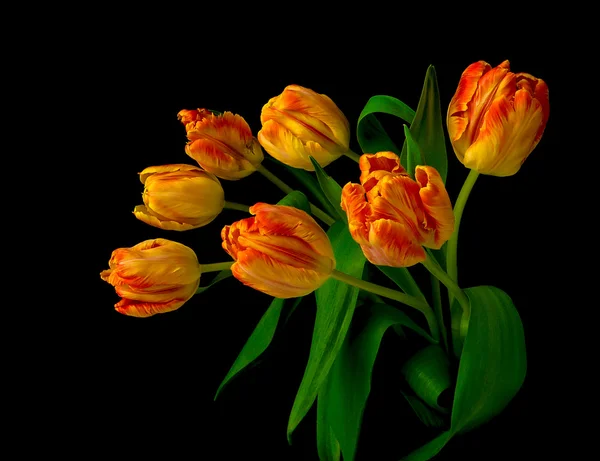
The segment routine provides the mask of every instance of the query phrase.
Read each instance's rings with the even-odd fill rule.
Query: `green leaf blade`
[[[340,218],[347,223],[347,215],[341,208],[341,201],[342,187],[322,169],[318,162],[313,157],[309,157],[315,169],[315,172],[321,189],[327,198],[330,204],[336,211],[334,218],[336,220]]]
[[[282,198],[277,204],[287,206],[294,207],[302,210],[309,214],[311,213],[310,206],[308,199],[305,194],[300,191],[295,190],[291,192]]]
[[[317,311],[308,362],[289,417],[287,432],[289,441],[294,430],[310,409],[333,364],[342,345],[350,324],[358,298],[358,289],[332,278],[315,291]],[[337,220],[328,232],[334,251],[337,263],[337,270],[359,278],[361,277],[366,260],[359,245],[353,240],[345,223]]]

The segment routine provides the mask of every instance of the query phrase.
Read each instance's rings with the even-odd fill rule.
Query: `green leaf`
[[[443,118],[441,110],[439,92],[436,74],[434,66],[429,66],[426,74],[425,79],[417,109],[413,119],[409,121],[410,125],[410,133],[414,142],[419,146],[423,156],[423,160],[421,164],[432,166],[439,172],[445,184],[448,166],[444,129]],[[401,161],[402,165],[407,165],[408,155],[407,149],[403,147]]]
[[[341,453],[340,445],[333,431],[327,410],[329,405],[329,387],[329,377],[319,391],[317,401],[317,448],[320,461],[339,461]]]
[[[214,277],[209,285],[205,286],[198,287],[198,288],[194,294],[198,294],[202,293],[215,284],[231,276],[232,276],[232,274],[231,270],[227,269],[228,270],[223,270],[221,271]]]
[[[325,173],[325,172],[314,158],[310,156],[310,160],[314,166],[317,179],[321,188],[331,205],[336,211],[334,218],[342,218],[347,224],[347,214],[340,208],[342,188],[335,180]]]
[[[287,206],[294,207],[303,210],[309,214],[311,213],[310,206],[308,199],[305,194],[300,191],[295,190],[291,192],[281,199],[277,204]]]
[[[351,322],[357,301],[358,289],[335,279],[331,278],[315,292],[317,309],[310,352],[308,362],[292,408],[287,429],[288,441],[292,433],[311,407],[332,366],[341,347]],[[366,260],[360,247],[353,239],[348,230],[347,224],[338,220],[327,232],[332,244],[337,264],[336,269],[357,278],[361,277]]]
[[[400,391],[407,401],[419,419],[428,427],[435,428],[439,428],[445,425],[444,419],[436,412],[430,407],[425,404],[422,400],[415,396],[402,391]]]
[[[345,461],[353,461],[355,456],[363,414],[370,391],[373,367],[383,337],[388,328],[395,325],[403,325],[412,329],[429,340],[434,341],[426,332],[401,311],[385,304],[375,304],[369,307],[369,317],[363,328],[352,341],[347,337],[330,372],[326,385],[326,392],[320,391],[319,396],[319,404],[324,407],[325,418],[331,426],[335,435],[339,441]],[[322,403],[322,395],[327,397]]]
[[[214,399],[216,399],[224,386],[236,375],[242,370],[258,358],[267,348],[273,339],[283,307],[287,304],[291,304],[291,308],[295,309],[302,299],[301,297],[291,300],[287,300],[279,298],[274,298],[269,307],[263,315],[227,374],[219,386]]]
[[[431,345],[419,351],[408,360],[406,362],[402,368],[402,372],[411,388],[425,403],[441,412],[448,412],[448,408],[443,408],[439,403],[439,399],[442,393],[451,388],[450,365],[449,361],[445,353],[441,347],[437,345]]]
[[[405,124],[404,127],[405,141],[407,148],[406,147],[407,152],[406,161],[406,170],[409,175],[414,179],[415,166],[419,165],[423,165],[424,163],[423,155],[419,146],[417,142],[413,138],[409,128]]]
[[[407,294],[422,299],[426,299],[419,287],[407,268],[405,267],[375,266],[389,278]]]
[[[389,136],[377,118],[375,114],[382,113],[392,115],[400,118],[411,124],[415,115],[415,111],[401,101],[393,97],[385,95],[377,95],[370,98],[359,116],[357,126],[357,139],[363,153],[375,153],[385,151],[390,151],[396,153],[399,157],[402,150],[398,148]]]
[[[480,286],[463,290],[471,302],[471,314],[460,360],[451,418],[451,429],[403,459],[414,461],[426,461],[436,454],[452,436],[466,432],[488,421],[501,412],[521,388],[526,372],[526,353],[523,327],[518,313],[509,296],[500,289],[490,286]]]
[[[324,209],[326,213],[333,216],[337,215],[336,209],[331,204],[323,192],[318,182],[312,174],[302,169],[294,168],[284,164],[270,156],[265,159],[276,164],[287,171],[293,176],[308,190]]]

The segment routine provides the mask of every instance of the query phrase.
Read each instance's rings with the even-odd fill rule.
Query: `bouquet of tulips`
[[[186,231],[209,225],[226,208],[247,212],[249,216],[220,229],[224,262],[199,262],[195,250],[174,240],[159,238],[115,250],[100,278],[111,284],[120,298],[114,309],[127,316],[148,317],[182,308],[189,299],[232,275],[240,282],[240,290],[255,289],[274,297],[216,392],[226,392],[226,384],[268,349],[279,322],[305,301],[317,304],[309,358],[290,413],[287,431],[288,439],[313,405],[317,406],[317,447],[320,460],[355,460],[363,415],[370,391],[372,371],[385,332],[418,343],[417,352],[401,365],[407,386],[399,390],[422,423],[439,431],[438,437],[403,458],[409,460],[430,460],[451,438],[483,424],[502,411],[520,389],[527,371],[523,325],[509,295],[494,286],[461,287],[458,280],[457,249],[460,222],[467,199],[479,175],[513,176],[540,141],[549,116],[548,88],[543,80],[526,73],[511,73],[508,60],[495,67],[481,60],[466,67],[444,117],[440,103],[435,68],[428,68],[416,110],[390,95],[375,95],[368,100],[356,123],[356,139],[362,151],[360,155],[349,149],[352,131],[345,115],[329,97],[298,85],[290,85],[263,106],[260,117],[262,127],[255,137],[242,116],[210,109],[181,110],[178,115],[187,136],[185,152],[196,164],[167,164],[145,168],[140,174],[144,202],[132,211],[138,220],[163,230]],[[226,201],[222,181],[238,181],[254,173],[260,174],[284,191],[278,199],[248,205]],[[458,197],[452,201],[445,187],[448,166],[447,139],[460,162],[470,171]],[[326,172],[327,166],[343,156],[355,162],[356,180],[342,185]],[[401,146],[388,134],[376,114],[387,114],[405,121]],[[264,166],[267,161],[287,170],[302,187],[296,190]],[[417,284],[410,269],[420,263],[432,276],[427,287]],[[200,283],[209,272],[210,283]]]

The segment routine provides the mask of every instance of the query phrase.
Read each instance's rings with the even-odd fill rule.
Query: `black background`
[[[538,453],[554,425],[553,381],[550,375],[552,294],[546,293],[553,269],[549,254],[553,239],[547,229],[556,218],[552,212],[558,193],[554,186],[561,112],[561,84],[549,52],[534,52],[515,39],[493,43],[475,40],[467,47],[454,35],[418,45],[384,26],[377,32],[330,31],[315,23],[318,33],[305,41],[286,26],[267,27],[260,33],[250,27],[233,35],[230,25],[218,33],[203,25],[172,34],[158,34],[151,23],[132,28],[107,23],[103,40],[93,41],[91,68],[86,68],[85,101],[85,110],[80,110],[85,145],[95,153],[88,167],[86,199],[92,212],[82,214],[78,229],[84,263],[74,274],[82,279],[75,304],[79,314],[70,318],[64,342],[66,353],[80,355],[68,365],[69,383],[64,383],[58,371],[53,382],[70,390],[52,404],[69,422],[50,443],[70,452],[72,439],[87,452],[136,458],[162,454],[168,459],[249,459],[316,460],[315,413],[312,409],[297,429],[290,447],[286,439],[287,419],[308,358],[314,313],[310,305],[297,311],[259,365],[239,375],[214,402],[214,393],[271,299],[242,285],[232,278],[195,297],[177,311],[141,320],[116,313],[112,307],[118,300],[113,288],[98,278],[115,248],[131,246],[146,239],[160,237],[176,240],[193,248],[203,263],[229,260],[219,243],[221,227],[245,216],[240,212],[226,210],[207,227],[182,233],[161,231],[136,220],[131,212],[141,201],[142,188],[137,173],[149,165],[194,162],[184,154],[185,130],[176,117],[178,110],[202,107],[241,114],[256,134],[260,128],[260,107],[293,82],[330,96],[349,119],[352,129],[351,148],[360,153],[354,132],[358,116],[368,98],[379,93],[397,97],[415,109],[428,65],[435,65],[444,113],[465,67],[481,58],[494,66],[509,58],[513,72],[525,71],[545,80],[550,88],[550,118],[543,139],[517,174],[509,178],[479,177],[462,220],[459,248],[460,286],[495,285],[511,295],[524,324],[528,353],[528,373],[524,386],[505,411],[485,426],[452,440],[436,460],[528,458]],[[396,395],[397,361],[402,344],[390,335],[385,336],[375,369],[357,460],[394,460],[431,439],[435,434],[423,429],[401,396]],[[281,191],[257,174],[236,182],[223,181],[227,200],[249,204],[280,199]],[[454,201],[467,173],[448,146],[449,166],[447,188]],[[342,184],[359,179],[355,163],[342,157],[326,170]],[[402,133],[401,122],[382,117],[391,132]]]

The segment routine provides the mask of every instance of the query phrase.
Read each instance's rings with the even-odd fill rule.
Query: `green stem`
[[[459,302],[463,311],[463,315],[466,320],[470,317],[470,304],[467,297],[460,288],[430,255],[426,253],[426,259],[421,264],[434,276],[443,284],[445,285],[452,294]]]
[[[431,278],[433,301],[433,306],[436,317],[437,322],[440,328],[443,342],[446,351],[448,351],[448,342],[447,333],[444,321],[443,314],[441,295],[440,286],[440,281],[432,274],[430,274]]]
[[[432,336],[435,340],[439,340],[439,328],[431,307],[423,300],[392,289],[363,280],[354,277],[334,269],[331,275],[333,278],[360,289],[387,298],[394,300],[414,308],[424,314],[430,329]]]
[[[350,150],[347,152],[343,154],[348,157],[358,163],[361,155],[357,154],[351,150]]]
[[[470,171],[461,189],[454,206],[454,214],[455,218],[454,231],[448,243],[446,257],[448,274],[454,282],[458,282],[457,251],[458,236],[461,219],[467,200],[479,174],[476,170],[470,170]]]
[[[275,175],[268,170],[267,170],[262,164],[258,166],[257,171],[260,173],[270,181],[284,192],[288,194],[294,191],[293,189]],[[310,203],[310,208],[312,213],[318,218],[326,224],[330,226],[336,221],[332,218],[322,210],[314,205],[315,204]]]
[[[236,202],[225,201],[224,206],[224,208],[229,209],[243,211],[248,213],[249,211],[249,206],[242,204],[234,203]]]
[[[229,269],[235,261],[228,261],[230,262],[226,262],[207,264],[201,264],[200,266],[202,274],[203,273],[220,271]]]

